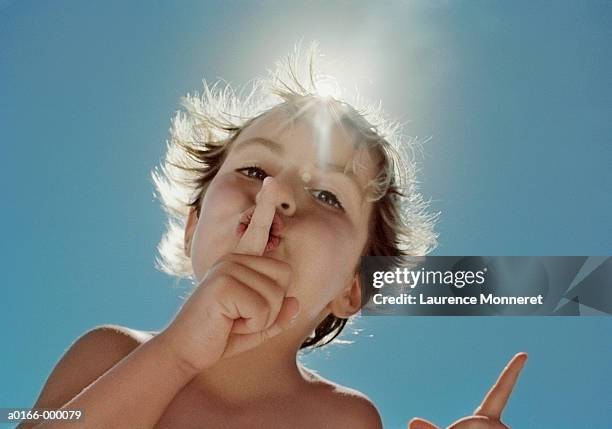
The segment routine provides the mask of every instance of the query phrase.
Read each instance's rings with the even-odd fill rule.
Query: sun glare
[[[316,83],[316,91],[319,96],[323,98],[329,97],[338,98],[340,95],[340,89],[338,84],[335,79],[327,78]]]

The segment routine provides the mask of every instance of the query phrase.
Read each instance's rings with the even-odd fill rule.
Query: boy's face
[[[255,207],[255,198],[261,187],[264,176],[273,176],[279,187],[277,211],[283,225],[280,242],[277,247],[266,252],[264,256],[281,260],[291,265],[293,272],[292,284],[287,295],[299,298],[301,311],[300,318],[307,317],[312,320],[320,316],[329,303],[352,286],[354,288],[355,270],[368,236],[368,223],[372,205],[366,198],[365,188],[375,174],[373,162],[366,150],[355,150],[353,133],[331,123],[326,113],[318,112],[290,123],[286,112],[277,108],[256,120],[241,133],[233,143],[221,168],[209,185],[201,203],[200,215],[194,228],[190,246],[193,271],[196,281],[200,282],[209,268],[222,256],[233,251],[240,239],[236,231],[244,213]],[[352,163],[355,158],[358,166],[353,173]]]

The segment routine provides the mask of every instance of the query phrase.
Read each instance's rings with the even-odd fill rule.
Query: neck
[[[191,382],[191,387],[206,393],[207,396],[223,403],[236,405],[267,397],[275,397],[293,394],[304,382],[304,378],[296,360],[297,353],[301,344],[301,336],[291,335],[289,331],[268,340],[257,347],[229,358],[224,358],[214,366],[199,373]]]

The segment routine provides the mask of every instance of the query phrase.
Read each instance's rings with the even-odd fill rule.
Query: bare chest
[[[167,408],[154,429],[173,429],[177,428],[188,429],[259,429],[314,428],[338,428],[337,424],[332,413],[310,400],[274,400],[264,401],[244,407],[226,407],[213,404],[200,397],[191,397],[179,394]]]

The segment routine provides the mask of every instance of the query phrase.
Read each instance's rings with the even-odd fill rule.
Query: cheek
[[[311,219],[307,221],[305,219],[299,230],[299,238],[296,242],[297,247],[292,259],[298,261],[300,278],[296,287],[295,294],[310,305],[312,313],[316,314],[339,293],[353,278],[355,265],[358,261],[362,247],[365,242],[365,235],[360,233],[359,229],[347,222],[326,218]]]
[[[365,243],[366,234],[362,232],[360,228],[342,218],[321,218],[313,222],[308,225],[308,235],[312,237],[312,240],[306,240],[309,248],[313,255],[322,265],[335,272],[352,271],[359,256],[362,248]],[[330,261],[326,265],[324,261]]]

